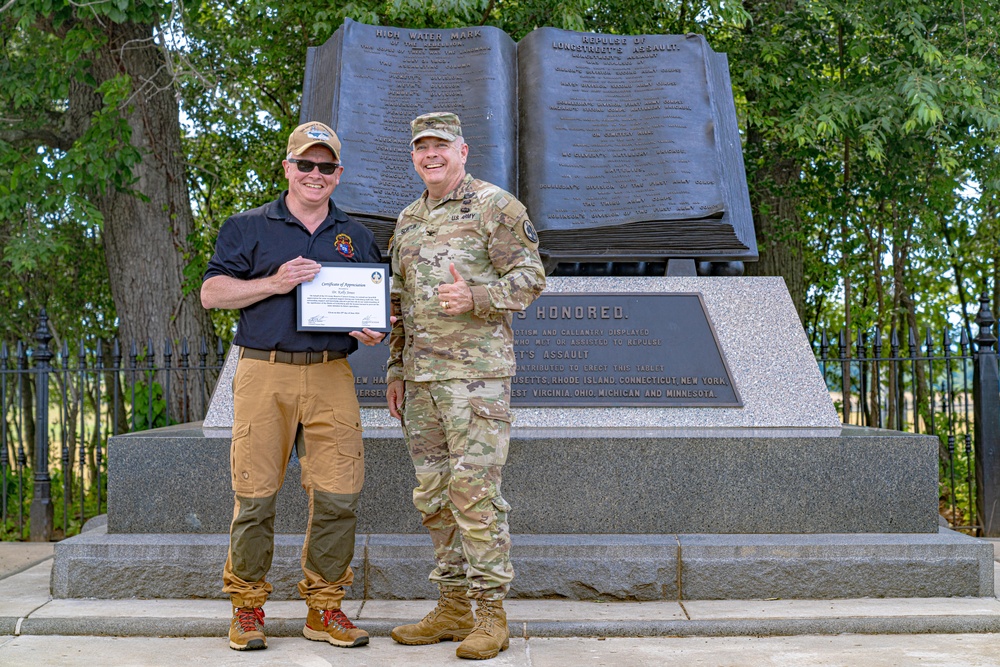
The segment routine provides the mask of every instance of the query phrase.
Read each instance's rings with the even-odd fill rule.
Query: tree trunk
[[[787,194],[789,187],[795,183],[800,172],[799,166],[793,160],[772,158],[747,175],[759,256],[759,261],[746,264],[746,275],[782,276],[801,321],[805,321],[805,296],[806,288],[804,275],[803,244],[800,234],[801,224],[797,208],[797,200]],[[765,150],[759,134],[751,130],[748,134],[748,142],[758,141],[757,152]]]
[[[124,399],[125,395],[125,388],[121,378],[121,373],[115,370],[109,370],[104,372],[104,397],[105,403],[104,407],[105,421],[102,427],[105,433],[109,437],[116,434],[128,432],[129,428],[128,416],[125,407]],[[116,369],[116,363],[123,363],[121,359],[115,359],[112,353],[113,343],[102,345],[102,360],[104,369]]]
[[[882,266],[882,258],[885,246],[885,230],[884,219],[885,215],[884,202],[880,202],[875,213],[877,217],[876,234],[871,238],[869,247],[873,273],[872,285],[875,293],[876,311],[875,330],[872,337],[873,345],[872,355],[874,359],[883,354],[880,349],[877,354],[874,348],[874,341],[883,334],[885,313],[885,287],[883,283]],[[875,360],[870,367],[872,371],[869,402],[871,407],[869,424],[876,427],[883,427],[883,418],[881,399],[881,382],[880,377],[883,364]],[[889,342],[882,339],[883,344]]]
[[[745,270],[747,275],[783,277],[801,323],[806,323],[805,304],[806,288],[801,230],[802,226],[797,207],[798,199],[791,194],[791,187],[798,181],[801,170],[797,161],[786,157],[795,153],[787,149],[781,141],[765,135],[766,130],[748,123],[744,149],[751,206],[759,255],[759,261],[746,263]],[[789,10],[792,4],[791,0],[743,0],[743,7],[752,18],[743,29],[747,40],[753,42],[755,33],[766,35],[773,27],[774,16]],[[751,87],[743,90],[748,104],[753,105],[766,93]],[[779,113],[773,109],[767,113]]]
[[[926,362],[918,361],[915,365],[914,392],[914,432],[930,433],[930,414],[929,397],[932,389],[929,385],[929,380],[924,366]],[[901,297],[901,301],[906,309],[907,324],[914,337],[916,346],[913,352],[913,356],[919,357],[922,353],[920,349],[921,343],[921,338],[916,319],[915,303],[908,292]]]
[[[134,186],[147,200],[109,187],[97,195],[94,202],[104,217],[104,244],[111,290],[119,320],[120,338],[126,346],[135,340],[141,349],[151,339],[159,363],[166,339],[176,350],[182,337],[196,345],[202,336],[213,342],[215,337],[208,313],[201,307],[196,291],[184,294],[184,269],[189,251],[188,238],[193,228],[180,135],[178,107],[163,51],[153,40],[152,25],[108,22],[101,27],[108,43],[95,55],[91,70],[98,85],[122,73],[131,77],[133,94],[123,111],[131,131],[131,144],[139,150],[143,160],[133,167]],[[71,108],[82,121],[102,102],[91,87],[75,86],[71,88]],[[205,409],[202,387],[189,387],[187,399],[178,390],[173,397],[171,413],[177,415],[185,400],[189,401],[191,414],[200,417]],[[164,383],[161,372],[157,381]]]
[[[894,213],[891,254],[893,259],[891,321],[891,331],[895,332],[900,346],[894,356],[898,359],[890,365],[890,400],[888,429],[907,430],[902,414],[905,409],[905,394],[903,382],[903,372],[901,357],[905,355],[902,348],[905,344],[903,321],[901,313],[904,309],[902,297],[906,290],[904,275],[905,263],[908,259],[908,243],[905,224],[901,225],[899,215]]]

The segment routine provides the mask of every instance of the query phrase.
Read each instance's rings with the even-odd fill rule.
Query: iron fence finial
[[[991,351],[997,340],[991,329],[996,322],[991,312],[988,295],[984,292],[979,296],[980,309],[976,317],[975,322],[980,329],[975,341],[978,350],[986,349]]]

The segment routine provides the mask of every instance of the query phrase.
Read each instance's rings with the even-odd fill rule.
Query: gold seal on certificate
[[[297,331],[351,332],[366,329],[385,333],[391,329],[389,315],[389,268],[388,264],[362,263],[321,262],[322,267],[313,280],[298,286],[297,313]]]

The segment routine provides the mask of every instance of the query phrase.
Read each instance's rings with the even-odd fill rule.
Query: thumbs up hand
[[[448,268],[454,279],[453,283],[443,283],[438,286],[439,305],[444,313],[450,315],[457,315],[473,310],[473,299],[471,289],[452,263]]]

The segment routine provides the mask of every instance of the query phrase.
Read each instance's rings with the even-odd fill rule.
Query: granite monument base
[[[514,508],[510,516],[516,568],[513,596],[606,599],[817,598],[993,595],[992,545],[938,528],[938,443],[935,437],[842,426],[781,278],[666,277],[662,278],[552,278],[545,289],[550,294],[698,294],[741,402],[740,406],[518,406],[502,491]],[[231,383],[238,361],[233,348],[203,423],[113,437],[108,445],[108,531],[82,535],[56,544],[53,594],[60,597],[219,597],[232,505],[229,465],[230,430],[234,419]],[[363,407],[367,475],[360,503],[353,598],[415,598],[436,596],[426,577],[432,565],[430,542],[410,501],[415,479],[399,427],[384,407]],[[276,558],[270,575],[278,596],[294,597],[307,506],[294,457],[278,499]],[[572,308],[565,325],[554,322],[539,334],[555,348],[579,342]],[[360,387],[384,386],[384,376],[356,372]],[[604,352],[599,363],[615,364],[614,352]],[[665,315],[658,328],[682,326]],[[658,347],[649,347],[649,363],[658,363]],[[537,315],[564,317],[547,309]]]
[[[993,595],[993,545],[942,528],[936,533],[910,534],[715,535],[708,534],[606,535],[512,535],[516,576],[509,596],[513,598],[594,600],[823,599],[874,597],[985,597]],[[99,528],[57,544],[51,591],[55,598],[226,598],[221,589],[221,573],[228,546],[227,534],[110,534]],[[426,579],[432,564],[432,547],[427,535],[358,534],[353,565],[355,580],[347,595],[352,599],[434,599],[438,591]],[[278,535],[269,580],[274,586],[272,600],[298,599],[302,535]]]
[[[503,494],[515,506],[511,516],[516,574],[512,597],[626,600],[976,596],[993,594],[992,545],[937,527],[937,441],[929,436],[848,427],[841,429],[514,429]],[[107,527],[57,543],[52,592],[57,597],[219,597],[232,503],[228,469],[229,431],[187,425],[113,437],[109,449],[109,507]],[[351,598],[402,599],[436,596],[426,578],[431,566],[431,545],[410,502],[413,475],[399,429],[369,429],[366,434],[366,481],[361,501]],[[269,579],[275,584],[275,599],[295,599],[306,504],[294,457],[279,496],[275,558]]]
[[[854,427],[839,429],[562,429],[514,427],[502,493],[513,506],[511,531],[522,534],[865,533],[932,533],[937,531],[937,440],[930,436]],[[108,450],[108,533],[228,533],[233,505],[229,468],[230,430],[204,429],[191,424],[112,437]],[[420,533],[424,532],[410,498],[415,480],[400,428],[368,428],[365,432],[366,477],[359,507],[358,533],[375,534]],[[298,462],[293,455],[278,499],[276,533],[305,532],[307,509]]]

